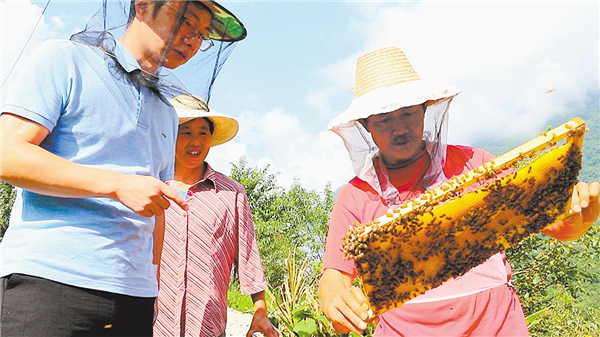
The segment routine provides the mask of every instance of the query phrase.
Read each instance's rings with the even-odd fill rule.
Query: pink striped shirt
[[[154,328],[154,336],[218,336],[225,331],[227,315],[227,293],[233,262],[237,262],[241,290],[243,294],[252,294],[260,292],[267,288],[254,230],[251,214],[244,187],[230,178],[213,170],[208,165],[204,178],[189,189],[185,198],[191,209],[187,212],[176,206],[169,207],[165,213],[166,225],[160,269],[160,280],[158,302],[158,311]],[[176,189],[175,183],[171,180],[168,185]]]

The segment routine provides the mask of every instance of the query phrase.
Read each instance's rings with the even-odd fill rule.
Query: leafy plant
[[[335,334],[331,330],[329,321],[319,308],[316,292],[316,285],[317,277],[309,272],[311,261],[306,257],[300,264],[296,259],[295,253],[293,251],[285,261],[287,273],[284,282],[278,287],[272,290],[268,290],[267,293],[269,299],[271,311],[269,315],[274,325],[277,326],[283,336],[298,336],[302,337],[315,336],[329,336]]]
[[[16,189],[12,185],[7,183],[3,181],[0,181],[0,241],[9,225],[9,219],[10,215],[16,196]]]
[[[291,187],[286,190],[278,186],[276,180],[276,175],[268,172],[268,166],[262,168],[250,167],[244,157],[236,164],[232,164],[231,177],[242,184],[245,188],[249,201],[257,236],[258,244],[268,283],[272,285],[280,285],[286,272],[286,267],[283,262],[287,257],[288,252],[293,252],[298,260],[308,258],[313,262],[320,261],[323,253],[329,214],[333,204],[332,190],[328,184],[321,193],[303,188],[299,181],[295,181]],[[308,266],[310,273],[316,274],[320,271],[312,264]]]
[[[581,238],[571,242],[561,242],[539,234],[525,240],[517,247],[507,250],[507,257],[514,267],[513,280],[516,289],[526,314],[532,316],[541,311],[547,310],[549,314],[536,316],[536,321],[529,326],[531,335],[581,335],[586,333],[592,336],[599,336],[592,331],[598,331],[598,324],[596,319],[600,314],[600,304],[597,300],[600,296],[600,258],[597,253],[600,249],[600,230],[597,223]]]
[[[545,308],[543,309],[538,311],[526,317],[526,322],[529,329],[535,325],[535,324],[539,323],[542,317],[542,315],[547,315],[551,314],[550,308]]]
[[[246,313],[253,314],[254,311],[252,299],[250,295],[245,295],[241,294],[240,290],[239,281],[236,279],[232,279],[229,286],[228,290],[227,295],[228,306],[233,309],[241,312]]]

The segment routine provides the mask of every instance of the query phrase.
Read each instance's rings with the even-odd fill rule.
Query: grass
[[[229,287],[227,295],[228,302],[228,306],[233,309],[241,312],[246,313],[253,314],[253,304],[252,299],[250,295],[241,295],[239,288],[239,284],[237,280],[232,280]]]

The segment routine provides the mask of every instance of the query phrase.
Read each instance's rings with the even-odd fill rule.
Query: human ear
[[[150,11],[151,7],[152,6],[151,1],[145,0],[135,0],[136,19],[140,20],[138,21],[143,21]]]

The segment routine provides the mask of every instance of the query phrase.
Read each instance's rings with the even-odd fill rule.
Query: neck
[[[181,182],[187,185],[192,185],[202,179],[206,171],[206,163],[194,168],[188,168],[179,166],[176,162],[175,168],[175,172],[174,177],[176,181]]]
[[[147,27],[140,27],[140,23],[139,23],[134,20],[119,41],[134,57],[144,71],[150,74],[155,74],[159,66],[159,65],[152,61],[152,59],[148,53],[146,49],[144,43],[140,43],[139,38],[135,38],[140,34],[136,34],[136,30],[145,29],[150,29]]]
[[[400,190],[410,190],[412,191],[422,189],[422,179],[425,175],[429,167],[431,159],[425,150],[411,160],[410,162],[395,166],[384,164],[388,172],[388,178],[393,185]]]

